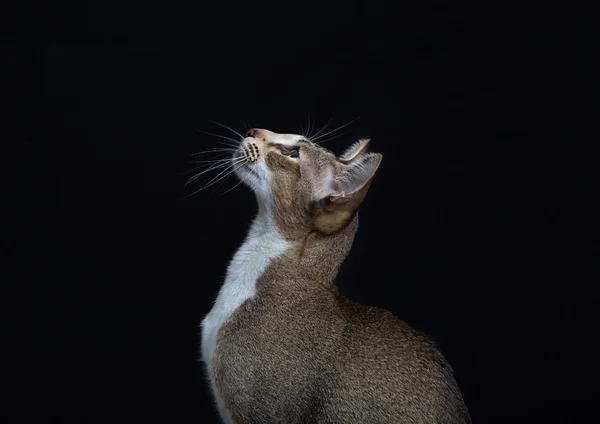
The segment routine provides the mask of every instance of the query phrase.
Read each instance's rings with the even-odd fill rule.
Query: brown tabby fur
[[[321,177],[326,165],[333,163],[338,170],[345,165],[331,153],[312,143],[302,144],[302,161],[295,162],[279,153],[269,143],[275,134],[264,130],[255,130],[268,166],[273,171],[274,215],[277,230],[293,244],[282,256],[272,262],[257,282],[256,296],[242,304],[221,327],[209,371],[229,416],[234,424],[317,423],[345,424],[362,423],[470,423],[469,415],[450,367],[429,337],[413,329],[386,310],[356,303],[340,295],[333,284],[340,266],[350,250],[358,225],[357,208],[367,192],[371,179],[357,192],[339,202],[314,198],[314,182]]]

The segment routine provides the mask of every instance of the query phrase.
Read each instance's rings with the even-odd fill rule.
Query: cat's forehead
[[[256,129],[257,133],[266,141],[270,143],[274,143],[292,146],[302,142],[306,141],[306,137],[296,134],[284,133],[286,134],[277,133],[264,129]]]
[[[292,146],[303,145],[311,148],[311,150],[317,151],[322,153],[326,153],[335,157],[335,154],[329,150],[311,141],[306,136],[297,134],[286,133],[282,134],[273,132],[265,129],[258,129],[259,132],[264,138],[267,142],[280,144]]]

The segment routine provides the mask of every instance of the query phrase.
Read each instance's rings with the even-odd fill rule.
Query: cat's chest
[[[276,232],[261,232],[253,227],[244,243],[236,253],[228,266],[226,279],[219,292],[213,307],[202,322],[202,360],[209,365],[216,347],[218,332],[231,316],[245,301],[254,297],[256,293],[256,283],[274,259],[282,255],[289,246],[288,242]]]
[[[220,329],[219,342],[210,366],[210,373],[214,390],[235,415],[238,422],[285,423],[306,422],[304,406],[314,402],[322,380],[334,355],[341,326],[335,319],[333,323],[327,318],[331,315],[322,304],[309,298],[292,302],[287,294],[261,293],[260,298],[232,316]]]

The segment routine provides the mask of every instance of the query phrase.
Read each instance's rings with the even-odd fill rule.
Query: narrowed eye
[[[300,154],[299,153],[299,148],[297,147],[293,147],[279,144],[277,147],[278,147],[281,153],[292,158],[299,158]]]

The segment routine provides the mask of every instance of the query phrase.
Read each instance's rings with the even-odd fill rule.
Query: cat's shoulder
[[[362,304],[351,300],[347,298],[342,298],[340,305],[344,313],[349,330],[355,336],[361,336],[357,340],[379,341],[384,345],[394,345],[405,350],[414,350],[435,355],[436,348],[435,343],[429,335],[416,329],[401,319],[391,311],[375,306]]]

